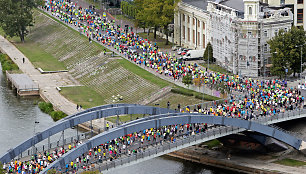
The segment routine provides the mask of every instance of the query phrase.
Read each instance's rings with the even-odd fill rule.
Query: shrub
[[[49,114],[53,111],[55,111],[53,109],[53,105],[50,103],[43,102],[39,102],[38,106],[41,110],[43,112]]]
[[[50,115],[54,121],[57,121],[67,116],[67,114],[63,113],[65,112],[59,111],[54,111],[53,106],[51,103],[41,102],[39,102],[38,106],[41,110],[41,111]]]
[[[194,96],[196,97],[195,98],[203,100],[210,101],[218,100],[218,98],[213,96],[211,96],[204,94],[204,98],[203,99],[203,94],[198,94]]]
[[[19,69],[17,65],[10,59],[10,57],[5,54],[0,53],[0,60],[2,67],[2,71],[4,72],[8,70],[9,71],[13,70],[17,70]]]
[[[170,90],[172,91],[171,92],[184,95],[189,96],[193,96],[194,95],[193,92],[187,90],[177,89],[179,88],[174,88]]]
[[[50,114],[53,120],[56,121],[57,121],[67,116],[68,115],[61,111],[52,111]]]

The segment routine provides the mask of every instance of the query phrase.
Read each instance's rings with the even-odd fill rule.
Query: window
[[[264,32],[264,36],[267,37],[268,35],[268,31],[266,29]]]
[[[284,28],[284,31],[287,32],[289,30],[286,28]]]
[[[195,25],[195,18],[193,18],[193,25]]]
[[[203,21],[203,31],[205,28],[205,23]]]
[[[264,44],[264,53],[267,53],[268,49],[268,45],[266,44]]]
[[[205,34],[203,34],[203,48],[205,48]]]
[[[193,30],[193,44],[195,44],[195,30]]]
[[[299,4],[303,4],[303,0],[297,0],[298,5]]]
[[[285,0],[280,0],[280,4],[285,4]]]
[[[187,15],[188,23],[190,23],[190,17],[188,16]]]
[[[183,34],[181,35],[183,35],[183,39],[185,39],[185,26],[183,26],[182,30]]]
[[[278,33],[278,29],[275,29],[274,33],[275,35],[275,37]]]
[[[183,16],[182,18],[184,18],[181,20],[185,21],[185,15],[183,13],[182,17]]]
[[[200,21],[197,22],[198,26],[199,28],[200,26]]]
[[[188,36],[188,40],[190,43],[190,28],[188,28],[188,34],[187,32]]]
[[[252,32],[250,30],[248,33],[248,37],[252,36]]]
[[[252,7],[249,7],[249,15],[252,15]]]
[[[200,32],[198,32],[197,39],[197,45],[200,45]]]
[[[297,23],[303,23],[303,9],[297,9]]]

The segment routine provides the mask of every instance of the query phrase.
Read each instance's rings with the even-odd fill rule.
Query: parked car
[[[202,58],[204,53],[204,49],[200,50],[188,50],[183,57],[184,60],[190,60]]]
[[[188,50],[192,50],[191,49],[183,48],[179,48],[177,52],[178,55],[185,55]]]

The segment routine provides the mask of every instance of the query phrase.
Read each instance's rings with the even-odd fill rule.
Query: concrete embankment
[[[209,166],[232,171],[242,173],[252,173],[269,174],[284,173],[297,174],[306,173],[306,166],[294,167],[286,166],[274,163],[272,159],[265,159],[268,157],[264,155],[253,154],[255,155],[234,155],[232,154],[230,158],[224,153],[219,151],[209,150],[209,149],[196,146],[193,146],[188,148],[177,151],[167,154],[169,156],[184,160],[190,161]]]

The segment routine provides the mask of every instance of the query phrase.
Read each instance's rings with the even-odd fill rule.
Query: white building
[[[290,29],[293,21],[293,16],[289,8],[285,8],[276,10],[271,9],[267,4],[262,3],[258,0],[214,0],[210,1],[204,0],[182,0],[178,7],[174,22],[174,33],[175,35],[174,42],[185,47],[196,49],[205,49],[208,42],[212,43],[214,56],[218,64],[224,67],[233,73],[248,76],[256,77],[265,72],[270,56],[267,41],[271,39],[281,29],[287,30]]]

